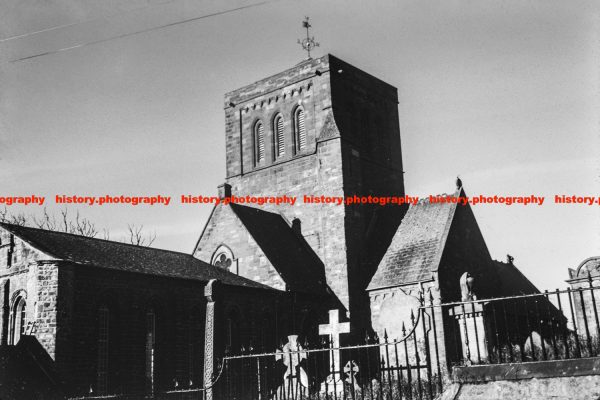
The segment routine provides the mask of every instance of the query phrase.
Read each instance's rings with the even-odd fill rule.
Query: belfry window
[[[304,110],[299,106],[294,113],[294,135],[295,153],[301,152],[306,146],[307,139],[306,134],[305,119],[305,115]]]
[[[97,368],[97,394],[102,395],[108,394],[109,345],[109,309],[105,306],[101,306],[98,310],[98,331],[97,354],[98,361]]]
[[[263,122],[257,121],[254,127],[254,157],[255,165],[261,164],[264,160],[265,156],[264,129]]]
[[[279,114],[274,118],[273,122],[273,126],[275,145],[275,154],[276,158],[282,157],[285,153],[285,149],[284,126],[284,122],[283,117]]]

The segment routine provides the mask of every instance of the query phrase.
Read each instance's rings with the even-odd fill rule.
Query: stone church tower
[[[330,55],[314,59],[308,59],[287,70],[226,94],[225,98],[226,182],[220,189],[220,196],[297,196],[297,204],[250,206],[232,210],[232,206],[216,206],[198,242],[194,255],[201,260],[224,266],[245,277],[282,289],[293,287],[295,276],[303,271],[312,272],[315,283],[323,272],[327,285],[350,314],[353,329],[368,326],[369,300],[365,290],[402,217],[405,208],[373,205],[348,205],[316,204],[303,201],[305,196],[404,196],[404,189],[396,88]],[[317,266],[325,271],[310,270],[308,265],[299,262],[294,254],[276,254],[295,246],[286,242],[286,234],[273,234],[276,218],[282,218],[318,259]],[[253,218],[247,212],[251,207],[261,208]],[[266,238],[270,233],[273,237],[268,243]]]

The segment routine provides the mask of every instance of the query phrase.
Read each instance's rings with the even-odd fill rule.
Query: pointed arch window
[[[12,233],[9,238],[8,248],[7,253],[7,261],[6,265],[8,269],[9,268],[12,267],[15,245],[14,235]]]
[[[98,360],[97,367],[97,394],[104,395],[108,394],[108,382],[109,360],[109,310],[107,306],[101,306],[98,310],[98,336],[97,349],[98,353],[97,356]]]
[[[203,352],[204,338],[205,306],[203,307],[194,307],[192,310],[189,321],[188,361],[189,369],[189,378],[188,387],[197,387],[202,382],[203,368]]]
[[[282,157],[285,153],[285,149],[284,126],[284,121],[282,115],[278,114],[273,121],[273,128],[275,144],[275,154],[276,158]]]
[[[220,245],[217,249],[213,254],[211,262],[212,265],[228,270],[230,272],[237,274],[239,273],[238,268],[238,264],[230,248],[225,245]]]
[[[295,109],[294,116],[293,115],[294,125],[294,131],[295,153],[301,152],[306,146],[307,139],[305,121],[305,113],[301,106]]]
[[[257,121],[254,126],[253,132],[254,142],[254,157],[255,165],[259,165],[264,161],[265,157],[264,129],[264,127],[261,121]]]
[[[12,310],[11,315],[11,321],[10,325],[11,329],[10,338],[10,344],[14,345],[18,343],[22,334],[25,332],[26,312],[26,301],[23,296],[19,296],[14,301]]]
[[[1,320],[2,326],[0,332],[0,346],[9,344],[10,322],[9,324],[10,318],[10,280],[8,279],[3,283],[2,298],[2,304],[1,313],[2,311]]]

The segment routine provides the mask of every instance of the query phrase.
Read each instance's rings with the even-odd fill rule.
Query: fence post
[[[212,400],[212,383],[214,363],[214,339],[215,317],[215,293],[218,280],[214,279],[211,279],[204,288],[204,295],[206,299],[206,312],[205,333],[204,366],[204,386],[205,390],[204,395],[204,400]]]

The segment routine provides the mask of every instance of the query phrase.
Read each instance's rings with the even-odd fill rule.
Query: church
[[[199,388],[204,384],[206,362],[225,354],[252,350],[273,351],[290,335],[318,339],[318,325],[327,321],[328,310],[337,310],[351,329],[343,343],[352,344],[373,333],[400,336],[400,323],[407,306],[418,306],[418,293],[430,292],[437,302],[461,301],[460,277],[470,274],[478,298],[539,292],[512,264],[493,260],[469,205],[433,204],[424,199],[410,205],[351,204],[345,205],[303,203],[255,206],[222,203],[215,205],[191,255],[3,223],[0,227],[0,282],[2,310],[0,321],[0,375],[7,384],[0,386],[1,398],[50,398],[53,389],[66,396],[82,396],[124,394],[146,396],[176,388]],[[334,196],[405,196],[397,88],[331,55],[305,60],[288,69],[224,95],[226,162],[225,181],[218,189],[218,196]],[[46,373],[37,375],[10,365],[27,358]],[[439,356],[448,365],[459,355],[447,351]],[[450,196],[467,196],[459,181]],[[442,323],[437,334],[447,337]]]

